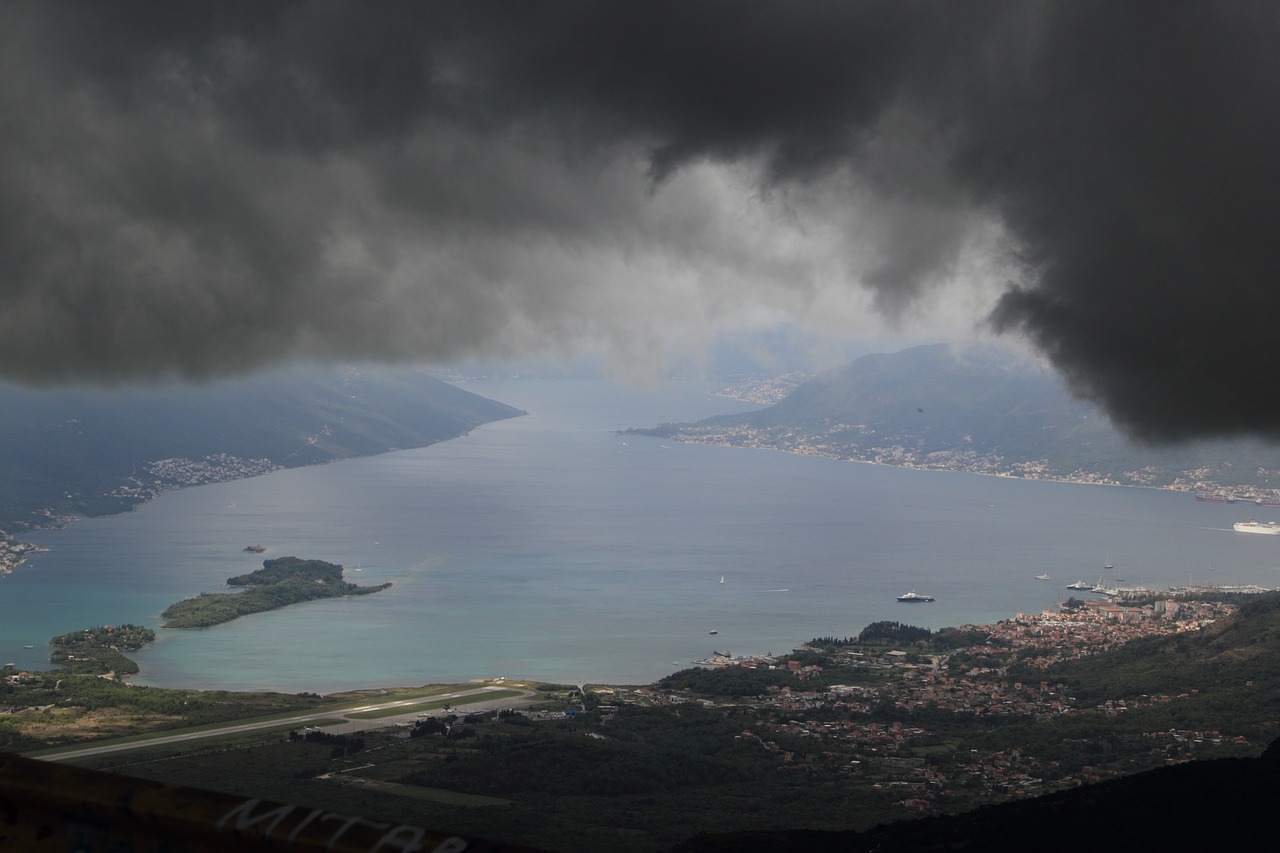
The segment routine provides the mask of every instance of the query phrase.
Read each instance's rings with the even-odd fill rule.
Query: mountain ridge
[[[1280,470],[1274,450],[1254,441],[1215,441],[1166,446],[1144,445],[1131,440],[1115,428],[1099,406],[1073,395],[1061,377],[1026,357],[996,345],[953,346],[933,343],[890,354],[868,355],[806,381],[781,400],[766,408],[681,424],[666,424],[633,432],[690,442],[773,448],[859,461],[1035,478],[1195,490],[1247,488],[1280,495]]]
[[[463,434],[486,422],[522,415],[522,411],[450,385],[417,370],[295,370],[239,381],[184,388],[38,392],[0,385],[0,481],[6,484],[0,499],[0,530],[55,524],[59,516],[104,515],[124,511],[166,489],[429,444]]]

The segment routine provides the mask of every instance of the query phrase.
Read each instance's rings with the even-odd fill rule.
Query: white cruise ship
[[[1234,523],[1233,527],[1236,532],[1256,533],[1273,535],[1280,534],[1280,524],[1273,522],[1259,522],[1255,520],[1245,522],[1238,522]]]

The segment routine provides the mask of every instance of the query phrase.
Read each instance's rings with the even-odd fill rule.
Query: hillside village
[[[1164,728],[1141,731],[1137,758],[1133,749],[1099,751],[1095,760],[1046,756],[1034,747],[1001,743],[958,750],[946,745],[959,737],[952,723],[1028,720],[1044,723],[1084,715],[1114,718],[1144,707],[1180,705],[1201,693],[1195,686],[1176,694],[1139,694],[1080,700],[1052,676],[1036,677],[1060,663],[1079,661],[1147,637],[1192,634],[1234,614],[1240,605],[1222,600],[1217,587],[1193,587],[1127,601],[1093,597],[1066,609],[1021,615],[989,625],[964,625],[948,631],[981,639],[947,652],[915,644],[888,644],[877,650],[855,640],[816,642],[779,659],[716,657],[706,662],[724,670],[738,667],[778,670],[791,677],[755,696],[718,697],[706,689],[679,688],[676,675],[652,686],[630,690],[598,688],[606,733],[611,709],[629,704],[669,706],[694,703],[750,720],[738,737],[774,755],[781,771],[859,780],[875,787],[901,791],[900,807],[915,811],[954,811],[957,796],[968,802],[1040,794],[1133,772],[1139,766],[1159,766],[1209,756],[1249,753],[1266,745],[1237,730]],[[831,683],[825,674],[854,674],[857,683]],[[1095,737],[1107,739],[1105,723]]]
[[[715,422],[672,425],[649,431],[672,440],[690,443],[785,451],[799,454],[925,470],[955,471],[1016,478],[1088,484],[1168,489],[1207,495],[1236,495],[1239,487],[1216,479],[1211,471],[1198,467],[1176,472],[1149,466],[1110,472],[1081,467],[1066,469],[1048,459],[1013,459],[996,452],[984,452],[963,446],[941,449],[920,448],[914,437],[881,433],[867,424],[833,423],[820,427],[773,426],[761,427],[746,423]],[[1240,500],[1259,503],[1280,501],[1280,488],[1253,484]]]
[[[6,574],[11,572],[26,559],[29,554],[45,550],[41,546],[16,540],[8,533],[0,530],[0,574]]]
[[[911,468],[956,471],[1027,479],[1182,490],[1222,499],[1271,505],[1280,504],[1280,472],[1273,449],[1261,442],[1242,440],[1203,441],[1166,447],[1135,440],[1116,427],[1100,406],[1074,396],[1061,378],[1017,352],[994,345],[959,347],[933,343],[892,353],[868,355],[810,377],[797,374],[739,382],[718,392],[758,408],[687,423],[669,423],[627,431],[685,442],[773,450]]]
[[[218,453],[199,458],[165,458],[144,463],[145,475],[131,476],[121,485],[109,492],[107,496],[123,498],[139,502],[149,500],[164,492],[176,489],[222,482],[256,476],[278,470],[284,467],[264,458],[247,459],[224,453]]]

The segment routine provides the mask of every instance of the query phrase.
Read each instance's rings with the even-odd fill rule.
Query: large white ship
[[[1272,522],[1259,522],[1255,520],[1245,522],[1238,522],[1234,523],[1233,527],[1236,532],[1256,533],[1273,535],[1280,534],[1280,523]]]

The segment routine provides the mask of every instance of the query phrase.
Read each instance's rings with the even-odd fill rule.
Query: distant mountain
[[[891,464],[1021,476],[1151,486],[1181,485],[1190,488],[1280,488],[1280,453],[1255,442],[1218,442],[1159,448],[1139,445],[1121,435],[1097,406],[1073,397],[1057,374],[1020,354],[995,346],[954,347],[938,344],[911,348],[894,354],[869,355],[806,382],[779,403],[757,411],[716,417],[692,424],[665,425],[645,432],[686,441],[765,447]]]
[[[0,385],[0,530],[14,530],[61,515],[100,515],[121,511],[167,488],[235,478],[280,467],[293,467],[423,445],[460,435],[481,424],[522,414],[519,410],[451,386],[418,370],[298,370],[206,386],[147,390],[34,392]]]

